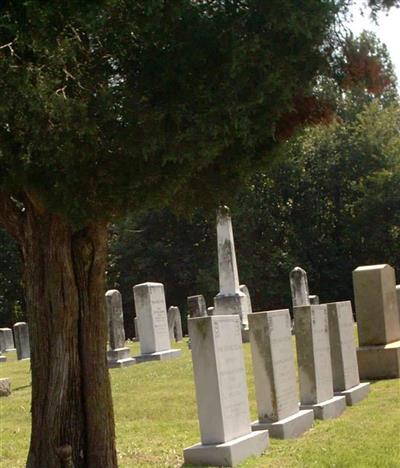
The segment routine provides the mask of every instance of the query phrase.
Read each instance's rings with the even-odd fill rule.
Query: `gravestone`
[[[129,348],[125,346],[125,337],[123,313],[122,297],[119,291],[114,289],[107,291],[105,295],[107,316],[108,318],[109,340],[110,350],[107,351],[108,368],[127,367],[135,364],[135,360],[131,357]]]
[[[190,296],[187,298],[187,302],[188,312],[189,317],[194,318],[200,317],[207,316],[207,309],[205,300],[203,295],[193,295],[195,296]]]
[[[0,328],[0,351],[4,352],[8,352],[15,351],[15,347],[12,330],[9,328]]]
[[[184,450],[184,462],[191,465],[226,466],[233,466],[250,456],[261,454],[266,448],[268,444],[268,430],[251,432],[246,376],[241,337],[241,325],[239,315],[217,315],[210,317],[188,319],[188,324],[190,337],[192,345],[192,357],[201,439],[201,443],[195,445]]]
[[[376,379],[400,377],[400,321],[397,300],[395,277],[394,269],[389,265],[384,264],[380,265],[364,266],[356,268],[353,272],[353,282],[359,344],[357,351],[358,366],[361,379]]]
[[[14,339],[16,348],[17,356],[18,360],[30,359],[30,352],[29,333],[28,324],[25,322],[19,322],[14,324],[13,328],[14,332]]]
[[[307,275],[306,271],[299,267],[295,267],[290,273],[289,277],[291,290],[292,302],[293,307],[299,306],[310,305],[309,290]]]
[[[207,315],[210,316],[214,315],[214,307],[211,306],[207,308]]]
[[[5,397],[10,395],[11,393],[11,384],[10,379],[6,378],[1,378],[0,381],[0,397]]]
[[[314,414],[312,410],[299,410],[299,402],[291,335],[291,322],[289,309],[264,312],[259,312],[249,315],[250,338],[258,414],[258,421],[252,425],[252,430],[268,429],[271,437],[285,439],[297,437],[312,427],[314,419]]]
[[[313,409],[315,419],[330,419],[338,417],[344,410],[346,406],[346,398],[341,396],[334,396],[330,348],[327,306],[323,305],[294,306],[294,315],[296,335],[296,344],[299,372],[299,380],[301,409]]]
[[[170,338],[171,341],[174,340],[178,342],[182,341],[183,337],[181,319],[179,308],[176,306],[170,306],[167,313]]]
[[[149,282],[133,286],[134,298],[140,341],[140,346],[141,354],[134,357],[138,363],[147,361],[177,358],[181,355],[181,351],[176,349],[171,349],[171,345],[169,331],[166,306],[164,290],[164,286],[160,283],[154,283]]]
[[[318,305],[319,303],[319,296],[317,295],[309,295],[309,301],[310,305]]]
[[[328,317],[329,323],[329,332],[331,351],[332,372],[333,378],[333,387],[335,395],[345,396],[347,405],[351,406],[365,398],[369,394],[370,386],[369,382],[360,383],[354,334],[354,323],[352,309],[350,300],[349,301],[337,302],[327,304]]]
[[[245,294],[240,290],[239,279],[234,241],[232,223],[229,208],[224,205],[217,210],[217,233],[218,255],[219,285],[220,291],[214,299],[214,315],[239,314],[243,330],[247,328],[247,320],[248,302]],[[248,342],[248,331],[244,331],[242,339]]]

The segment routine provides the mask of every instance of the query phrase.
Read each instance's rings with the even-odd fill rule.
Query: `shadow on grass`
[[[17,391],[25,389],[31,387],[31,382],[30,384],[23,386],[17,387],[13,389],[14,392]]]

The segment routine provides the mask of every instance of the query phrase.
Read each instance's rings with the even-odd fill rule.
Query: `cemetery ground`
[[[183,449],[199,441],[198,421],[190,352],[186,340],[173,347],[182,349],[182,357],[170,361],[145,363],[122,369],[111,369],[111,374],[115,416],[119,467],[181,467],[183,462]],[[396,379],[373,382],[369,396],[354,407],[348,407],[340,418],[328,421],[317,421],[311,430],[296,440],[277,441],[271,440],[269,450],[261,457],[252,457],[239,466],[241,467],[400,467],[400,381]],[[29,361],[17,361],[14,353],[7,353],[7,362],[0,366],[0,377],[10,377],[12,384],[12,395],[0,399],[0,468],[16,468],[25,466],[29,440],[30,422],[30,384]],[[244,345],[252,420],[257,418],[249,343]],[[139,343],[129,343],[132,355],[139,354]]]

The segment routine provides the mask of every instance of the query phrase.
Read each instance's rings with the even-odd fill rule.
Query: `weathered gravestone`
[[[360,383],[356,352],[356,347],[354,335],[354,323],[352,309],[350,300],[342,302],[336,302],[327,304],[329,328],[333,382],[333,387],[335,395],[345,396],[347,405],[352,406],[367,396],[371,387],[368,382]]]
[[[346,398],[341,396],[334,396],[330,349],[328,318],[326,305],[311,305],[294,307],[294,313],[296,336],[296,344],[299,372],[300,398],[300,409],[313,409],[315,419],[329,419],[338,417],[344,410],[346,406]]]
[[[171,341],[174,340],[177,342],[182,341],[183,337],[181,319],[179,308],[176,306],[170,306],[167,313],[170,338]]]
[[[258,414],[258,421],[252,425],[252,430],[268,429],[271,437],[285,439],[297,437],[312,427],[314,419],[314,414],[312,410],[299,410],[299,399],[298,395],[291,332],[291,322],[289,309],[264,312],[259,312],[249,315],[250,338],[253,366]]]
[[[187,300],[188,314],[190,318],[196,318],[200,317],[207,316],[207,309],[205,300],[203,295],[193,295],[195,296],[191,296],[187,297]]]
[[[400,323],[397,299],[394,269],[388,264],[357,267],[353,272],[353,282],[359,344],[357,351],[358,366],[361,379],[376,379],[400,377]]]
[[[185,463],[193,465],[224,466],[233,466],[250,456],[261,454],[266,448],[268,444],[268,430],[251,432],[247,387],[241,336],[241,323],[238,315],[217,315],[210,317],[189,319],[189,333],[192,344],[192,356],[201,438],[201,443],[185,449],[184,454]]]
[[[8,352],[15,351],[15,347],[12,330],[9,328],[0,328],[0,351],[4,352]]]
[[[214,307],[211,306],[207,308],[207,315],[210,316],[214,315]]]
[[[308,282],[307,275],[306,271],[299,267],[295,267],[290,273],[289,277],[291,290],[292,302],[293,307],[299,306],[310,305],[310,298]]]
[[[134,328],[135,340],[138,341],[140,340],[138,326],[138,321],[137,317],[134,317]]]
[[[238,314],[241,320],[242,330],[248,330],[247,319],[248,305],[248,301],[245,294],[240,290],[239,279],[234,241],[232,223],[229,208],[224,205],[217,210],[217,231],[219,283],[220,291],[214,299],[214,315]],[[248,331],[244,331],[243,336],[243,341],[248,341]]]
[[[140,343],[141,355],[135,357],[137,363],[154,360],[162,360],[176,358],[181,355],[181,350],[171,349],[171,345],[169,331],[166,306],[164,290],[164,286],[160,283],[154,283],[149,282],[137,285],[133,287],[136,313],[138,321],[137,321],[140,339]]]
[[[6,378],[1,378],[0,381],[0,397],[5,397],[10,395],[11,393],[11,384],[10,379]]]
[[[29,359],[30,357],[30,352],[29,333],[28,324],[25,322],[19,322],[14,324],[13,328],[14,332],[14,338],[18,360]]]
[[[105,295],[107,316],[108,317],[109,339],[110,348],[107,352],[108,367],[112,368],[121,367],[127,367],[135,364],[135,360],[130,355],[130,351],[128,347],[125,347],[125,336],[122,299],[120,292],[116,289],[107,291]]]

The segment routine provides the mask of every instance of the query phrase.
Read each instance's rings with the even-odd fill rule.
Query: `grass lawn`
[[[163,362],[144,363],[127,368],[111,370],[116,426],[119,467],[180,467],[183,462],[183,448],[199,442],[199,432],[190,352],[185,341],[179,345],[184,355],[179,359]],[[297,440],[283,441],[271,441],[269,450],[261,457],[253,457],[239,466],[246,467],[400,467],[400,379],[374,382],[369,397],[355,407],[348,407],[344,414],[336,420],[317,422],[311,430]],[[30,421],[30,380],[29,361],[16,361],[15,353],[8,353],[6,363],[0,365],[0,377],[10,377],[12,382],[12,396],[0,399],[0,466],[6,468],[24,467],[29,443]],[[256,420],[256,410],[249,344],[244,345],[248,376],[249,397],[252,417]],[[132,355],[140,353],[138,342],[131,345]]]

